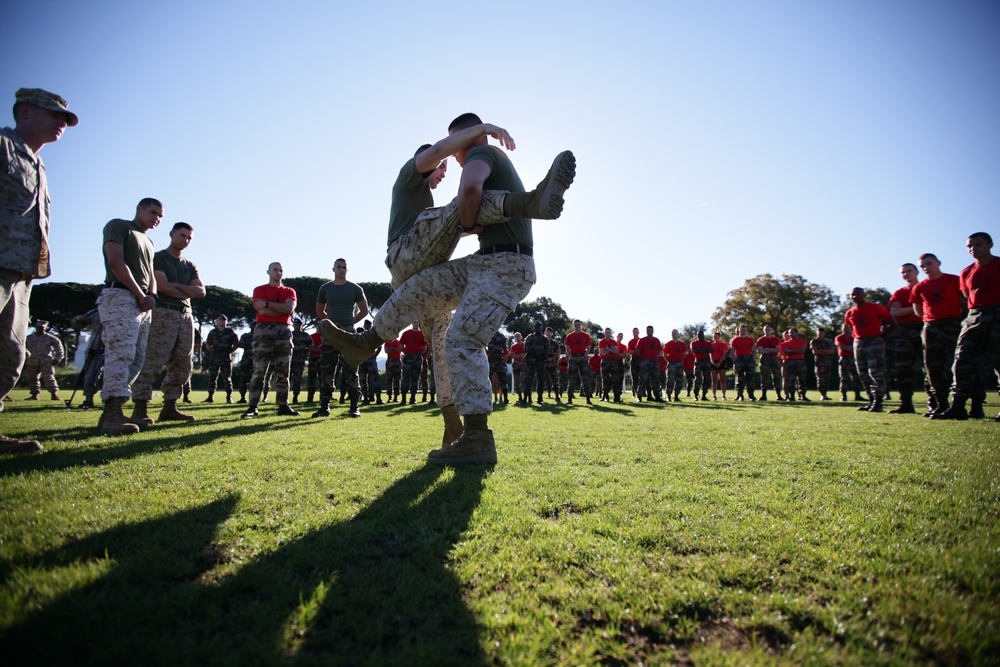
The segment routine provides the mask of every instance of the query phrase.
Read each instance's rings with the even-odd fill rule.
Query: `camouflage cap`
[[[25,103],[65,115],[67,119],[67,125],[71,127],[78,125],[78,119],[77,115],[69,111],[67,101],[62,97],[39,88],[21,88],[15,93],[16,103]]]

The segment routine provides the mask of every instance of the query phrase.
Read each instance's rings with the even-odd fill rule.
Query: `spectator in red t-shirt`
[[[785,402],[795,402],[796,392],[801,400],[808,401],[806,394],[806,376],[807,372],[805,358],[805,352],[808,347],[808,341],[799,337],[797,328],[792,328],[787,333],[787,338],[779,344],[783,361]]]
[[[854,338],[854,353],[859,374],[863,382],[868,382],[869,405],[860,407],[858,411],[883,412],[882,401],[887,391],[885,372],[886,364],[883,337],[897,327],[895,321],[887,309],[880,304],[867,302],[865,290],[856,286],[849,296],[855,304],[845,315],[845,324],[851,325]]]
[[[927,278],[913,287],[911,291],[911,301],[915,314],[921,317],[923,324],[922,336],[924,365],[930,393],[937,407],[932,413],[943,412],[949,407],[948,396],[951,387],[954,353],[966,309],[966,297],[961,293],[959,276],[941,272],[939,259],[933,253],[925,253],[919,257],[919,263]]]
[[[399,338],[386,342],[383,348],[387,355],[386,366],[386,376],[388,399],[389,402],[397,402],[401,395],[402,361],[402,344]]]
[[[861,386],[860,379],[854,357],[852,328],[845,324],[842,329],[842,333],[835,337],[834,341],[837,346],[839,361],[841,401],[845,403],[848,399],[847,395],[848,391],[853,391],[855,395],[855,400],[859,401],[863,400],[860,393]]]
[[[526,404],[526,399],[524,393],[524,361],[526,353],[521,332],[515,332],[514,337],[514,342],[510,347],[508,351],[508,359],[511,361],[514,390],[518,397],[517,404]]]
[[[756,401],[753,387],[755,363],[755,340],[748,335],[747,326],[739,326],[738,335],[729,340],[734,358],[734,369],[736,377],[736,388],[737,394],[736,401],[744,401],[744,391],[749,401]]]
[[[250,387],[248,408],[240,417],[251,418],[258,416],[258,407],[268,366],[273,366],[276,392],[277,415],[295,416],[300,414],[288,406],[288,389],[292,348],[291,337],[291,315],[295,309],[297,297],[295,290],[282,284],[283,268],[279,262],[272,262],[268,268],[269,283],[254,288],[251,302],[256,312],[256,322],[253,339],[254,369]]]
[[[674,329],[671,333],[671,340],[664,345],[663,351],[667,364],[667,376],[665,385],[668,399],[672,396],[674,401],[679,401],[679,394],[684,385],[685,375],[685,358],[688,353],[687,344],[681,339],[678,330]],[[693,378],[693,366],[692,368],[692,380]]]
[[[621,403],[621,384],[619,368],[620,352],[618,344],[615,340],[612,329],[605,328],[605,337],[598,342],[598,349],[601,360],[601,375],[602,381],[600,395],[604,401],[609,401],[612,394],[616,403]]]
[[[695,359],[695,381],[694,386],[695,400],[699,400],[699,393],[702,401],[707,400],[707,393],[711,384],[711,371],[712,365],[710,356],[713,350],[712,342],[705,339],[704,331],[702,330],[697,333],[697,338],[690,343],[690,349]]]
[[[769,325],[764,327],[764,335],[758,338],[756,342],[757,351],[760,355],[760,370],[762,378],[762,386],[761,401],[767,401],[767,389],[774,389],[777,401],[782,401],[781,388],[782,384],[781,377],[781,365],[779,359],[780,346],[781,340],[774,335],[773,327]]]
[[[683,362],[684,373],[685,377],[686,397],[690,397],[695,381],[695,368],[696,360],[694,355],[689,348],[685,355]]]
[[[427,343],[420,326],[419,322],[414,322],[411,329],[404,331],[400,338],[403,356],[402,362],[403,370],[401,386],[402,404],[407,404],[406,394],[410,393],[410,404],[415,405],[420,375],[422,369]]]
[[[588,352],[593,343],[591,336],[587,333],[582,331],[582,322],[577,318],[573,323],[574,330],[563,339],[569,354],[569,384],[567,396],[567,404],[572,403],[574,389],[578,381],[582,386],[582,391],[587,403],[592,405],[591,397],[590,370],[588,359]]]
[[[940,419],[961,419],[984,416],[981,406],[985,398],[985,391],[979,371],[979,367],[987,357],[992,356],[994,371],[1000,377],[1000,261],[990,253],[994,243],[988,233],[978,232],[969,237],[966,245],[975,262],[960,272],[960,289],[966,297],[969,312],[962,325],[955,352],[954,379],[951,408],[933,417]],[[966,411],[965,402],[970,397],[974,400],[971,413]],[[1000,413],[994,418],[1000,422]]]
[[[917,385],[917,378],[924,378],[921,335],[923,324],[921,318],[914,313],[911,297],[912,288],[919,282],[919,273],[915,264],[905,262],[899,269],[902,278],[906,284],[891,294],[889,302],[889,311],[899,325],[894,335],[887,341],[893,350],[895,376],[900,395],[901,404],[898,408],[888,411],[892,414],[909,413],[915,412],[912,402],[912,397]],[[928,389],[930,413],[936,406]]]
[[[641,373],[641,366],[640,359],[637,349],[640,338],[640,332],[637,327],[632,329],[632,338],[628,341],[627,345],[629,364],[629,373],[633,397],[638,396],[638,390],[639,380]]]
[[[715,332],[712,345],[711,362],[711,372],[713,400],[717,400],[717,391],[721,388],[723,400],[726,400],[727,372],[727,356],[729,349],[729,345],[723,341],[723,337],[721,332]]]
[[[658,338],[654,336],[654,326],[646,326],[646,336],[637,342],[635,356],[639,356],[640,364],[639,387],[637,393],[637,402],[641,402],[643,397],[655,401],[662,402],[661,388],[659,383],[658,364],[657,359],[662,351],[662,344]]]

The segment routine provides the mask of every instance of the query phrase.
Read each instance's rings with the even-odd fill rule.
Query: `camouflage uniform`
[[[259,405],[268,369],[272,367],[276,377],[276,402],[279,406],[288,405],[289,374],[292,352],[291,330],[288,325],[280,322],[264,322],[258,321],[255,326],[253,336],[253,373],[249,395],[249,405],[254,406]]]
[[[106,404],[110,398],[130,398],[132,383],[141,371],[144,363],[152,311],[142,312],[135,298],[128,289],[107,287],[103,290],[97,300],[102,324],[102,336],[105,347],[104,375],[101,396]]]
[[[970,309],[962,324],[961,329],[955,349],[953,397],[956,404],[970,398],[976,400],[985,399],[985,392],[979,367],[985,359],[991,356],[994,370],[1000,378],[1000,305],[987,305]],[[996,258],[991,261],[1000,261]]]
[[[524,339],[525,351],[525,379],[524,393],[530,403],[532,392],[536,389],[535,384],[537,380],[537,402],[542,402],[546,375],[545,368],[545,363],[549,353],[550,340],[542,333],[531,333]]]
[[[524,395],[524,359],[519,360],[512,359],[511,366],[514,392],[520,397]]]
[[[249,387],[253,372],[253,331],[248,331],[241,335],[238,342],[238,348],[242,350],[242,354],[239,363],[239,377],[238,390],[244,399]]]
[[[194,338],[194,322],[190,310],[182,312],[157,306],[153,311],[143,367],[136,380],[133,389],[133,399],[149,401],[152,397],[152,385],[166,365],[166,374],[160,386],[164,400],[176,400],[181,397],[182,387],[191,375]]]
[[[389,358],[386,362],[386,371],[387,393],[391,401],[398,398],[401,394],[402,363],[401,358]]]
[[[546,377],[547,388],[550,395],[554,392],[558,401],[561,397],[560,389],[557,371],[557,366],[560,353],[560,344],[553,339],[550,339],[549,352],[544,364]]]
[[[238,345],[239,339],[234,330],[228,326],[221,332],[217,327],[213,328],[207,336],[206,342],[211,348],[209,355],[208,366],[209,375],[208,388],[209,396],[213,395],[220,380],[222,387],[228,395],[233,391],[232,378],[231,351],[234,344]]]
[[[621,401],[621,388],[620,367],[619,360],[612,356],[604,356],[601,361],[602,397],[609,398],[612,393],[616,402]]]
[[[602,371],[602,361],[597,353],[588,357],[588,365],[590,372],[591,387],[594,394],[600,397],[605,391],[603,382]],[[596,356],[599,361],[595,364],[591,360],[595,358]]]
[[[568,372],[569,378],[568,393],[568,397],[572,397],[579,381],[582,386],[582,395],[589,398],[592,394],[590,379],[590,368],[587,354],[580,355],[570,355]]]
[[[423,365],[423,356],[419,353],[404,353],[402,357],[402,368],[401,391],[404,398],[408,395],[414,396],[418,390],[419,378]]]
[[[938,405],[946,405],[953,378],[952,370],[956,351],[956,347],[962,327],[962,317],[953,317],[924,322],[922,337],[924,363],[931,396],[936,400]]]
[[[292,343],[293,347],[290,365],[290,376],[289,380],[291,390],[296,399],[301,390],[302,377],[309,354],[309,349],[312,344],[312,337],[307,333],[301,330],[292,334]]]
[[[847,357],[839,357],[840,384],[839,389],[843,396],[850,391],[857,392],[861,392],[861,387],[860,378],[855,360],[853,356]]]
[[[780,391],[782,387],[781,370],[779,359],[777,354],[765,354],[760,356],[760,363],[761,383],[762,389],[765,393],[769,390]]]
[[[668,362],[667,369],[666,385],[668,395],[675,396],[679,395],[685,383],[685,374],[682,360],[676,361]]]
[[[917,386],[918,378],[923,381],[923,345],[922,340],[923,322],[899,322],[897,329],[892,332],[887,342],[893,349],[894,365],[897,388],[902,396],[912,396]],[[930,395],[930,390],[924,383]]]
[[[382,348],[380,345],[374,354],[359,367],[359,377],[364,398],[368,402],[377,401],[378,405],[382,403],[381,390],[377,358]]]
[[[37,396],[40,391],[39,376],[45,388],[55,396],[59,388],[54,374],[53,365],[58,363],[64,358],[64,350],[61,341],[55,336],[44,331],[40,334],[36,331],[25,338],[26,349],[30,355],[24,366],[24,374],[32,396]]]
[[[806,387],[807,367],[804,359],[785,359],[783,367],[783,387],[786,398],[790,400],[797,395],[804,397],[806,392]],[[798,392],[795,391],[798,386]]]
[[[754,391],[754,385],[755,363],[754,354],[748,355],[734,356],[734,368],[736,379],[735,387],[738,396],[743,396],[745,391],[749,398],[753,399]]]
[[[810,345],[814,355],[814,366],[817,382],[817,390],[825,397],[829,389],[832,368],[832,364],[835,354],[830,354],[826,355],[816,354],[817,350],[827,350],[836,353],[836,346],[833,340],[828,338],[816,338],[811,341]]]
[[[865,338],[854,338],[855,363],[862,382],[867,382],[867,390],[872,400],[879,400],[884,397],[887,390],[885,375],[886,362],[885,358],[884,343],[881,337],[876,336]]]
[[[0,285],[0,410],[2,410],[2,400],[15,386],[26,359],[26,334],[28,329],[30,296],[33,278],[46,277],[51,273],[48,239],[50,207],[45,168],[41,158],[27,146],[13,128],[2,128],[0,132],[0,158],[2,169],[0,176]]]
[[[640,397],[660,397],[662,390],[659,381],[659,372],[657,359],[653,358],[640,359],[640,374],[639,386],[637,395]]]
[[[508,392],[507,363],[506,365],[507,342],[505,337],[498,331],[492,337],[486,348],[489,370],[491,377],[496,373],[498,386],[501,391],[503,396],[506,397]]]
[[[436,355],[436,377],[439,405],[448,405],[442,376],[447,375],[454,393],[454,402],[460,415],[489,413],[492,409],[489,367],[484,348],[511,310],[527,295],[535,279],[534,264],[530,255],[508,252],[476,254],[436,265],[410,278],[390,297],[375,317],[375,326],[381,339],[390,340],[410,322],[437,316],[457,307],[452,324],[446,330],[443,342],[438,343],[439,333],[432,333],[431,343],[434,349],[445,349],[445,355]],[[442,374],[442,356],[445,362]]]

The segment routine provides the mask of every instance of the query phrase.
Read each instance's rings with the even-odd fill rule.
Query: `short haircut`
[[[183,222],[177,222],[171,227],[171,232],[176,231],[179,229],[184,229],[189,231],[193,231],[193,227],[189,223]]]
[[[901,264],[901,268],[908,267],[913,268],[911,269],[917,270],[918,267],[915,264],[908,262]]]
[[[346,259],[342,258],[338,258],[334,260],[334,265],[335,267],[338,262],[343,262],[346,266],[347,262]]]
[[[426,144],[423,144],[415,151],[414,156],[415,157],[432,147],[432,145],[428,143],[424,143]]]
[[[476,125],[482,124],[482,120],[475,114],[470,112],[461,115],[454,119],[448,127],[448,133],[458,131],[472,127]]]
[[[969,239],[976,238],[980,238],[984,239],[987,243],[993,244],[993,240],[989,234],[985,232],[975,232],[969,236]]]
[[[939,261],[936,255],[932,253],[924,253],[919,256],[918,260],[930,259],[928,258],[933,259]]]
[[[582,323],[581,320],[578,319],[574,319],[573,324],[580,323]]]
[[[162,203],[158,200],[154,198],[146,197],[148,198],[144,198],[138,203],[137,208],[148,208],[152,206],[158,206],[163,209]]]

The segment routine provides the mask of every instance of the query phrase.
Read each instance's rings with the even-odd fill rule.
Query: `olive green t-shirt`
[[[353,331],[355,322],[354,313],[355,305],[360,301],[365,299],[363,288],[356,284],[348,281],[340,286],[331,281],[321,286],[317,294],[317,302],[325,305],[324,311],[328,319],[341,328]]]
[[[465,161],[466,165],[475,160],[485,161],[490,167],[490,175],[483,185],[483,191],[492,190],[515,192],[525,192],[524,187],[510,160],[502,150],[495,146],[475,146],[468,151]],[[528,218],[510,218],[506,224],[487,225],[479,235],[481,249],[497,245],[516,244],[533,246],[532,221]]]
[[[196,266],[186,258],[177,258],[170,254],[166,248],[154,254],[154,271],[159,271],[165,274],[169,282],[187,285],[200,278]],[[190,298],[180,299],[160,294],[158,300],[158,305],[162,306],[168,304],[182,307],[184,312],[190,312]]]
[[[427,180],[433,170],[423,173],[419,172],[416,167],[416,155],[403,165],[392,188],[392,195],[388,236],[389,245],[399,237],[410,231],[418,216],[426,209],[434,206],[433,196]]]
[[[110,268],[104,246],[108,242],[113,242],[122,246],[124,250],[124,261],[130,270],[134,278],[144,293],[150,293],[153,283],[153,260],[154,250],[153,245],[146,235],[134,222],[121,219],[113,219],[106,224],[103,231],[102,253],[104,257],[106,273],[106,285],[110,285],[114,282],[118,282]]]

